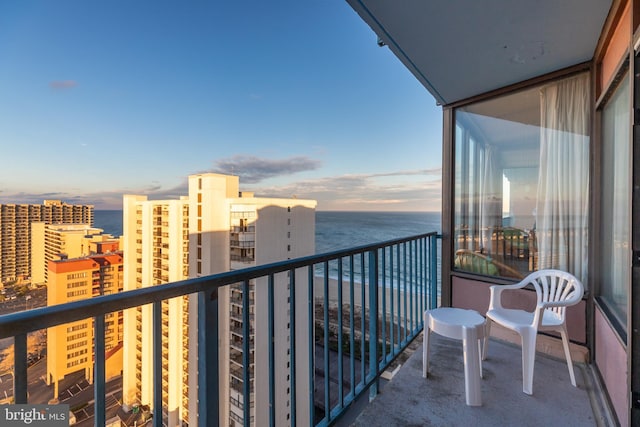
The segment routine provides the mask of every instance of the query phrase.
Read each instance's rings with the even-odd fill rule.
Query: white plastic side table
[[[482,406],[480,386],[480,380],[482,378],[481,353],[480,345],[485,335],[486,320],[477,311],[457,308],[443,307],[424,312],[424,322],[425,326],[423,344],[423,378],[427,377],[429,365],[429,336],[432,331],[448,338],[462,340],[464,360],[466,404],[470,406]]]

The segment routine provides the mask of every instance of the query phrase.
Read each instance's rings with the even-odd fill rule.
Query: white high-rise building
[[[309,200],[254,197],[253,193],[239,193],[239,177],[216,174],[201,174],[189,176],[189,194],[179,200],[149,200],[144,196],[124,195],[124,215],[125,289],[133,289],[309,255],[315,253],[315,201]],[[295,301],[289,301],[289,279],[286,273],[274,277],[275,319],[274,337],[275,361],[276,425],[290,425],[291,399],[297,398],[297,416],[302,424],[309,420],[308,405],[309,388],[308,371],[309,360],[307,335],[308,305],[307,286],[296,288]],[[197,425],[197,295],[165,301],[162,306],[163,390],[163,418],[167,425]],[[238,425],[243,423],[242,373],[242,289],[240,285],[222,288],[219,293],[220,374],[220,425]],[[127,310],[124,320],[123,395],[125,405],[153,405],[152,345],[153,341],[151,306]],[[250,329],[251,415],[256,426],[268,421],[268,322],[267,287],[266,278],[250,283]],[[291,395],[290,359],[291,326],[288,313],[292,304],[296,304],[296,347],[296,396]],[[296,281],[302,284],[307,272],[298,272]]]

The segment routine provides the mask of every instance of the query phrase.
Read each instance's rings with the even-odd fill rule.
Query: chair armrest
[[[524,281],[522,281],[517,283],[509,285],[492,285],[490,288],[490,299],[489,310],[498,308],[502,308],[501,301],[501,293],[505,290],[514,290],[523,288],[528,284]]]

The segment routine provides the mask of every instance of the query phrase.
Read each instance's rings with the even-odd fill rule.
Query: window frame
[[[602,186],[603,171],[601,161],[604,149],[603,120],[603,112],[612,97],[620,87],[621,80],[625,78],[629,79],[628,84],[629,97],[630,97],[629,107],[633,112],[634,98],[634,82],[630,65],[629,52],[627,51],[618,65],[612,79],[602,91],[600,97],[595,104],[596,118],[598,127],[597,142],[597,151],[594,162],[594,167],[596,171],[594,180],[597,186],[594,190],[594,194],[599,194],[603,191]],[[628,346],[628,329],[631,324],[632,305],[631,307],[633,271],[632,248],[629,248],[628,255],[629,279],[626,285],[626,303],[627,307],[626,318],[622,319],[620,315],[601,294],[603,284],[601,278],[601,265],[595,262],[592,274],[598,286],[594,290],[594,302],[618,336],[624,346]],[[631,167],[629,174],[629,195],[630,204],[628,213],[629,229],[629,244],[633,244],[633,182],[634,168],[638,167],[630,158]],[[595,237],[599,242],[603,237],[601,233],[601,224],[603,220],[599,209],[595,208],[597,216],[591,227],[596,231]],[[633,118],[631,116],[629,140],[631,157],[633,157]],[[603,257],[599,246],[593,248],[590,255],[599,260]],[[593,205],[600,204],[602,200],[594,198]]]

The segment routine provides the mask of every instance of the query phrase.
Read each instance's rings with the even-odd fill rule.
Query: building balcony
[[[244,331],[242,326],[235,326],[231,325],[229,329],[230,329],[231,333],[237,335],[241,337],[244,336]],[[254,335],[254,328],[250,326],[249,331],[250,336]]]
[[[230,318],[234,320],[239,322],[243,322],[244,317],[243,313],[231,312],[229,314]],[[255,320],[254,319],[254,315],[253,314],[249,314],[248,316],[248,320],[251,321]]]
[[[230,231],[232,233],[251,233],[255,232],[255,226],[231,226]]]
[[[230,255],[230,260],[232,261],[244,263],[251,263],[255,262],[255,258],[256,257],[252,256],[232,255],[234,254]]]
[[[234,239],[230,240],[230,247],[235,248],[239,248],[243,249],[248,248],[254,248],[255,246],[255,241],[253,240],[243,240]]]
[[[231,304],[238,306],[242,306],[243,304],[243,299],[242,295],[231,295],[230,300]],[[253,305],[255,302],[254,297],[250,294],[249,301],[249,305]]]
[[[577,426],[616,425],[612,421],[608,421],[597,404],[592,408],[591,403],[602,399],[591,370],[585,363],[574,363],[578,387],[572,387],[565,360],[538,354],[536,358],[533,396],[522,393],[521,350],[517,345],[492,339],[489,345],[489,354],[482,364],[483,376],[481,383],[482,407],[474,407],[465,405],[465,384],[462,346],[460,342],[432,334],[430,345],[430,367],[428,379],[422,378],[422,336],[411,346],[416,349],[389,380],[382,380],[380,388],[382,392],[371,402],[357,404],[361,409],[347,414],[337,425],[371,426],[382,425],[382,420],[389,425],[468,425],[472,426],[509,425],[570,425]]]
[[[536,362],[533,397],[522,393],[520,347],[492,340],[488,358],[483,364],[484,378],[481,382],[483,407],[465,406],[464,373],[461,342],[435,337],[431,349],[430,378],[422,379],[421,346],[424,310],[437,306],[439,301],[438,235],[433,233],[193,279],[78,301],[31,311],[0,316],[0,338],[13,337],[16,343],[13,394],[16,403],[40,403],[27,380],[27,333],[92,317],[97,351],[94,358],[95,425],[104,425],[106,418],[105,354],[104,349],[107,330],[104,319],[106,314],[150,304],[156,314],[152,327],[161,337],[152,350],[154,378],[167,378],[162,358],[167,356],[161,315],[164,302],[172,298],[193,294],[199,294],[199,324],[209,326],[198,334],[198,382],[208,385],[199,390],[198,417],[209,425],[217,425],[220,412],[219,384],[225,383],[245,401],[264,400],[265,404],[242,408],[244,420],[250,420],[256,408],[281,408],[290,401],[276,391],[276,372],[297,380],[287,382],[289,396],[297,396],[296,404],[286,408],[300,425],[513,425],[596,425],[603,419],[598,407],[592,409],[590,403],[600,401],[589,365],[576,363],[578,389],[571,386],[565,362],[539,355]],[[230,345],[229,375],[225,376],[218,373],[221,354],[217,346],[223,331],[217,331],[218,289],[263,278],[264,287],[264,319],[255,319],[256,342],[264,334],[276,336],[278,316],[285,315],[291,331],[286,338],[268,340],[258,359],[250,339]],[[288,271],[295,279],[293,303],[274,298],[275,279]],[[268,367],[268,378],[247,384],[243,381],[260,373],[259,365]],[[159,412],[165,410],[160,389],[154,387],[153,405]],[[265,413],[254,416],[275,419],[275,411]],[[302,359],[311,361],[311,367],[295,364]],[[266,391],[255,389],[266,383]]]

